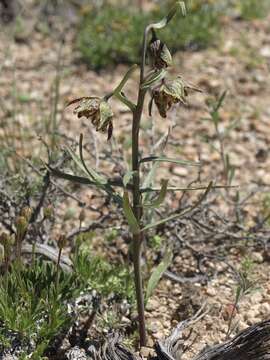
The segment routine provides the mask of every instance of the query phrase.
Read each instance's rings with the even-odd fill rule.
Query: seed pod
[[[62,249],[66,246],[67,242],[67,239],[65,235],[60,235],[58,239],[58,245],[60,249]]]

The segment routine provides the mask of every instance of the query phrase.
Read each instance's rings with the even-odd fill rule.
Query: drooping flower
[[[172,57],[170,52],[168,48],[165,43],[162,42],[156,35],[154,30],[152,30],[152,38],[149,45],[149,50],[150,60],[152,64],[153,68],[158,69],[167,68],[167,67],[172,65]]]
[[[180,103],[186,105],[187,101],[186,99],[189,94],[189,90],[196,91],[201,91],[200,89],[187,83],[183,80],[181,76],[179,76],[175,79],[170,81],[163,80],[162,84],[152,90],[152,99],[155,103],[158,109],[160,115],[165,118],[167,117],[167,111],[171,108],[173,104]]]
[[[96,131],[107,132],[108,136],[108,141],[111,137],[113,132],[113,122],[112,124],[113,113],[111,108],[107,101],[98,97],[84,97],[75,99],[69,102],[67,106],[69,106],[73,104],[78,103],[73,112],[80,118],[84,116],[89,119],[90,119],[92,123],[96,127]]]

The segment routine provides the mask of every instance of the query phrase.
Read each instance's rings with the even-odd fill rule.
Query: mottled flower
[[[159,39],[157,37],[153,29],[152,31],[152,38],[149,45],[149,53],[151,64],[155,69],[159,69],[166,68],[171,65],[172,65],[172,57],[168,48],[165,43],[164,43]]]
[[[113,114],[112,110],[107,101],[98,97],[83,97],[70,101],[67,106],[77,103],[79,104],[74,108],[74,113],[80,118],[84,116],[89,119],[90,119],[92,123],[95,127],[96,131],[107,132],[108,136],[108,141],[111,137],[113,132],[113,124],[112,122]]]
[[[180,103],[186,105],[187,103],[186,99],[188,95],[190,90],[197,91],[202,91],[199,89],[191,85],[186,83],[179,75],[177,79],[169,81],[163,81],[162,84],[152,90],[152,99],[155,103],[161,116],[166,118],[167,112],[171,108],[173,104]],[[150,108],[151,111],[151,105]]]

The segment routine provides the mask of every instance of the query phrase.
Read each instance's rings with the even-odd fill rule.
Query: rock
[[[263,263],[264,259],[262,254],[259,252],[254,252],[251,254],[251,258],[254,262],[259,263]]]
[[[259,308],[259,311],[261,315],[265,318],[268,318],[270,315],[270,304],[268,302],[264,302],[266,303],[261,304]]]
[[[16,355],[6,354],[8,355],[4,355],[2,359],[3,360],[18,360],[18,357]]]
[[[158,332],[160,328],[160,324],[156,321],[152,321],[154,322],[151,322],[148,326],[150,332],[152,333],[156,333]]]
[[[212,297],[216,296],[216,292],[215,288],[211,287],[208,287],[206,290],[206,294]]]
[[[153,337],[158,340],[161,340],[164,336],[162,332],[160,331],[158,332],[153,334]]]
[[[254,292],[250,297],[250,300],[251,304],[255,305],[256,307],[257,308],[256,304],[257,305],[260,305],[258,304],[262,303],[263,299],[262,293],[259,291]],[[253,307],[254,309],[254,306]]]
[[[262,319],[257,317],[253,317],[255,318],[251,318],[247,319],[247,324],[251,326],[252,325],[256,324],[262,321]]]
[[[154,311],[158,309],[159,309],[160,305],[160,302],[154,298],[150,298],[147,304],[147,310],[150,311]]]
[[[76,346],[71,349],[67,351],[66,355],[67,359],[72,360],[87,360],[87,357],[84,349],[82,349],[77,346]]]
[[[121,320],[122,324],[129,325],[131,324],[131,320],[128,318],[124,316],[123,316]]]
[[[152,357],[154,354],[154,349],[150,347],[141,347],[140,351],[140,355],[144,358],[148,358],[151,354]]]
[[[247,326],[246,322],[245,322],[241,320],[238,322],[238,330],[241,331],[242,331],[247,328]]]
[[[266,46],[262,47],[260,51],[260,55],[262,55],[264,57],[270,58],[270,46]]]
[[[188,174],[188,169],[189,168],[185,167],[177,166],[179,167],[174,167],[172,171],[174,175],[181,177],[186,177]]]

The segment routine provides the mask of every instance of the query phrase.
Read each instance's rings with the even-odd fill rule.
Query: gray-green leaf
[[[157,286],[162,276],[169,266],[172,260],[172,253],[171,251],[167,251],[163,259],[155,269],[153,270],[147,285],[147,288],[145,298],[146,305],[148,301],[153,292]]]
[[[162,180],[162,182],[161,189],[157,198],[150,203],[145,203],[143,206],[147,208],[156,208],[160,206],[163,202],[165,199],[167,193],[168,181],[169,180]]]
[[[134,214],[129,201],[128,192],[125,191],[123,197],[123,208],[124,214],[127,220],[130,230],[133,234],[139,234],[140,232],[140,227],[136,218]]]
[[[153,86],[159,82],[163,79],[164,79],[167,73],[167,71],[163,68],[157,71],[153,72],[147,75],[144,81],[141,86],[141,89],[147,90],[149,87]]]
[[[198,166],[202,165],[198,162],[196,162],[185,160],[183,160],[171,158],[154,156],[149,156],[151,157],[147,157],[140,160],[140,163],[149,162],[166,162],[173,163],[185,166]]]
[[[175,15],[179,6],[181,9],[183,17],[184,16],[186,16],[186,9],[184,1],[178,1],[175,5],[170,11],[166,17],[164,18],[159,22],[151,25],[151,28],[157,29],[161,29],[165,27],[172,19]]]

